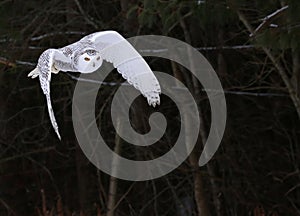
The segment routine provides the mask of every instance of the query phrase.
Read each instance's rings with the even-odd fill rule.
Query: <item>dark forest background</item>
[[[237,216],[241,215],[260,216],[291,216],[300,215],[300,67],[300,0],[204,0],[200,1],[158,0],[58,0],[49,1],[27,0],[0,0],[0,215],[67,215],[108,215],[166,215],[187,216],[191,215],[208,216]],[[214,157],[206,166],[199,168],[197,163],[210,123],[210,111],[207,98],[200,85],[194,82],[189,72],[171,61],[153,58],[145,58],[152,68],[175,76],[187,86],[197,99],[202,125],[196,148],[184,163],[166,176],[151,181],[133,182],[116,179],[98,170],[84,155],[77,142],[72,125],[72,97],[77,80],[64,73],[52,76],[51,86],[52,101],[63,141],[58,140],[49,120],[46,104],[38,80],[27,79],[27,74],[34,68],[40,54],[49,47],[58,48],[76,41],[86,34],[109,29],[116,30],[125,37],[152,34],[170,36],[184,41],[196,48],[207,58],[217,73],[225,90],[228,112],[227,126],[221,145]],[[115,132],[110,119],[110,103],[117,86],[107,86],[100,89],[97,101],[97,108],[101,133],[112,149],[117,149],[122,156],[142,160],[149,159],[149,155],[161,155],[169,149],[177,136],[180,125],[178,110],[171,100],[163,96],[161,105],[156,109],[168,116],[169,123],[164,139],[152,148],[135,148],[121,140]],[[133,106],[131,123],[138,132],[143,133],[149,131],[148,116],[154,109],[148,106],[144,98],[140,97]],[[111,73],[107,81],[124,82],[118,73]]]

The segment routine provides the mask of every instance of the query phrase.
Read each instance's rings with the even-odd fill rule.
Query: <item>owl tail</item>
[[[28,75],[28,77],[31,77],[33,79],[39,76],[39,71],[37,67],[35,69],[31,71]]]

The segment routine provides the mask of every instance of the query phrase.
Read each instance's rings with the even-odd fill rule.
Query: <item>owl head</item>
[[[98,51],[92,48],[85,48],[85,49],[81,51],[79,55],[75,56],[78,58],[76,60],[74,59],[76,63],[76,67],[78,71],[78,72],[85,73],[90,73],[96,71],[102,64],[103,60]]]

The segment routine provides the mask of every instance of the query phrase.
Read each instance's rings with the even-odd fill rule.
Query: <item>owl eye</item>
[[[90,61],[90,58],[86,57],[83,59],[86,61]]]
[[[96,55],[97,52],[94,50],[87,50],[85,51],[89,56],[93,56]]]

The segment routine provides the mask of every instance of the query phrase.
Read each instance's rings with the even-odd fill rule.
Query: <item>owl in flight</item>
[[[39,76],[40,83],[42,90],[46,97],[49,115],[53,127],[59,139],[61,139],[51,103],[50,94],[50,89],[51,73],[57,74],[59,71],[70,72],[91,73],[99,69],[102,64],[103,60],[110,62],[125,79],[137,89],[147,98],[148,104],[154,107],[160,103],[160,99],[159,95],[161,91],[158,81],[150,68],[146,62],[138,52],[133,47],[129,42],[118,33],[114,31],[104,31],[91,34],[84,37],[80,40],[74,43],[59,49],[48,49],[40,55],[36,68],[28,74],[28,77],[35,78]]]

